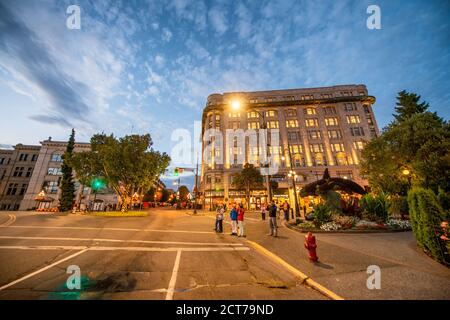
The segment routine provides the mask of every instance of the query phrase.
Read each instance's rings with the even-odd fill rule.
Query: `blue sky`
[[[450,1],[302,1],[288,0],[230,1],[161,0],[135,1],[50,1],[0,0],[0,145],[20,143],[36,144],[49,136],[59,140],[66,140],[72,126],[77,130],[77,140],[87,141],[94,132],[113,132],[117,135],[151,132],[156,148],[169,153],[174,142],[170,141],[171,132],[178,127],[192,130],[195,120],[200,120],[206,97],[214,92],[294,88],[363,83],[376,98],[375,111],[380,128],[391,120],[397,92],[403,89],[419,93],[444,118],[449,119],[450,99]],[[66,9],[71,3],[81,7],[81,30],[66,29]],[[372,3],[381,8],[381,30],[370,30],[366,28],[367,8]]]

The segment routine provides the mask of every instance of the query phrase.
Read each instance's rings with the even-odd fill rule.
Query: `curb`
[[[269,258],[273,261],[281,265],[285,268],[290,272],[301,279],[303,283],[318,291],[327,297],[333,300],[344,300],[344,298],[338,295],[332,291],[321,285],[299,270],[278,256],[257,243],[249,240],[245,241],[256,250],[263,254]]]

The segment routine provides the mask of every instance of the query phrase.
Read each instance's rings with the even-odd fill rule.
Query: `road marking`
[[[321,285],[299,270],[281,258],[259,244],[250,240],[246,240],[252,247],[262,254],[263,254],[269,258],[273,261],[281,265],[285,268],[290,272],[301,279],[303,283],[315,289],[324,295],[334,300],[345,300],[343,298],[332,291]]]
[[[160,244],[164,244],[191,245],[214,246],[243,246],[243,243],[210,243],[188,242],[164,241],[140,240],[127,240],[115,239],[93,238],[75,238],[53,237],[39,237],[17,236],[0,236],[0,239],[8,239],[31,240],[47,240],[70,241],[85,241],[108,242],[131,243],[137,243]]]
[[[173,252],[179,250],[189,252],[202,252],[225,251],[247,251],[251,250],[247,247],[201,247],[197,248],[191,247],[171,247],[167,248],[155,247],[107,247],[95,246],[91,247],[81,246],[0,246],[0,251],[1,249],[24,250],[82,250],[86,249],[90,251],[131,251],[154,252]]]
[[[1,291],[11,286],[21,282],[36,275],[45,271],[59,264],[77,256],[87,251],[89,249],[85,248],[67,257],[57,261],[49,265],[38,270],[18,279],[11,282],[1,287],[0,286],[0,291]]]
[[[0,225],[0,228],[14,228],[49,229],[58,229],[81,230],[94,230],[117,231],[130,231],[151,232],[174,233],[181,233],[204,234],[215,234],[215,232],[202,231],[180,230],[168,230],[148,229],[136,229],[114,228],[105,228],[83,227],[66,227],[60,226],[62,227],[44,226],[38,226],[30,225],[32,226],[16,225],[12,226],[8,225],[9,226]]]
[[[9,226],[15,222],[16,220],[16,216],[13,214],[8,214],[8,220],[1,224],[0,227],[5,227]]]
[[[178,250],[177,253],[173,269],[172,275],[170,280],[168,290],[167,288],[166,300],[173,300],[174,291],[178,274],[179,266],[180,264],[181,250]]]

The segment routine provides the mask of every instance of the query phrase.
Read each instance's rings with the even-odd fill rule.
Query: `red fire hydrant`
[[[309,254],[309,258],[310,262],[317,262],[318,260],[317,254],[316,251],[317,246],[315,236],[310,232],[309,231],[305,237],[304,247],[308,250]]]

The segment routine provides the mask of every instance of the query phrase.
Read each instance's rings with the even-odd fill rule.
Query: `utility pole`
[[[198,213],[197,212],[197,205],[198,187],[198,154],[197,157],[196,167],[195,178],[195,190],[194,207],[194,214]]]

